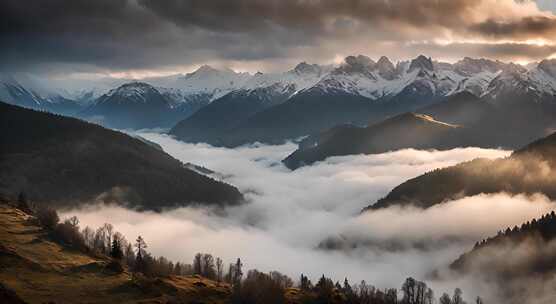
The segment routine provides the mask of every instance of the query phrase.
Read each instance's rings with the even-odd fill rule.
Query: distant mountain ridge
[[[545,134],[556,126],[556,107],[545,103],[533,103],[528,106],[522,103],[494,104],[465,91],[450,96],[439,102],[417,110],[413,113],[407,113],[388,118],[378,123],[370,123],[368,127],[360,127],[352,125],[341,125],[308,137],[301,142],[298,149],[283,161],[288,168],[293,169],[335,156],[359,154],[375,154],[407,148],[444,150],[461,147],[504,148],[514,149],[520,147]],[[420,118],[420,125],[410,120]]]
[[[212,110],[215,114],[210,119],[212,128],[218,130],[206,136],[198,131],[203,129],[202,122],[195,122],[195,115],[175,126],[170,133],[185,141],[202,142],[232,147],[251,142],[279,143],[283,141],[321,132],[336,125],[349,124],[364,126],[404,112],[414,112],[434,104],[438,104],[450,97],[462,93],[469,92],[490,105],[502,107],[517,107],[516,103],[509,100],[508,96],[519,100],[521,106],[532,108],[535,113],[544,112],[542,119],[551,120],[556,103],[556,78],[551,74],[556,61],[546,59],[530,70],[515,64],[483,59],[465,58],[453,64],[438,62],[422,55],[410,61],[398,62],[395,66],[387,57],[382,57],[376,62],[364,55],[346,57],[345,62],[321,75],[315,83],[295,92],[284,101],[270,107],[255,111],[238,120],[232,125],[226,125],[219,129],[219,122],[225,115],[224,104]],[[516,86],[516,76],[520,85]]]
[[[460,134],[460,126],[437,121],[431,116],[415,113],[405,113],[386,120],[380,123],[363,128],[352,126],[339,126],[321,134],[315,139],[308,138],[306,143],[299,144],[304,148],[300,148],[283,160],[284,164],[291,169],[295,169],[303,165],[309,165],[317,161],[321,161],[328,157],[355,154],[367,154],[382,153],[406,148],[425,149],[450,149],[462,144],[462,140],[457,139]]]
[[[117,88],[112,90],[98,98],[93,104],[84,110],[78,113],[78,116],[103,125],[118,129],[167,128],[172,126],[178,121],[186,117],[205,105],[204,101],[194,100],[188,100],[169,90],[162,91],[149,84],[141,82],[127,83]],[[171,98],[183,98],[184,100],[177,101]]]
[[[242,194],[234,187],[197,173],[156,147],[124,134],[76,119],[22,108],[0,102],[0,125],[5,134],[1,137],[0,166],[0,193],[16,196],[21,190],[32,200],[40,200],[59,207],[74,207],[95,201],[124,204],[141,209],[158,210],[195,204],[219,206],[238,204],[244,200]]]
[[[160,122],[147,123],[148,127],[174,128],[170,133],[183,140],[193,142],[207,142],[212,144],[231,147],[257,141],[268,143],[275,143],[321,132],[334,126],[348,123],[360,126],[378,122],[401,113],[416,111],[462,92],[469,92],[490,104],[501,107],[537,107],[536,111],[552,112],[555,103],[556,89],[556,60],[544,60],[537,64],[526,67],[494,60],[465,58],[453,64],[437,61],[421,55],[411,60],[394,63],[384,56],[375,61],[365,55],[347,56],[342,64],[335,66],[326,66],[302,62],[290,70],[283,72],[251,74],[205,65],[190,73],[146,78],[139,81],[152,86],[167,100],[175,115]],[[127,85],[138,81],[122,79],[110,81],[104,78],[73,91],[62,89],[42,89],[32,81],[18,82],[18,86],[6,85],[7,81],[0,81],[0,95],[4,100],[13,104],[70,115],[79,116],[85,108],[95,106],[106,99],[108,84]],[[128,115],[120,120],[121,128],[141,128],[145,126],[134,124],[130,116],[148,116],[148,111],[138,106],[113,115]],[[194,115],[210,104],[211,108]],[[153,96],[153,103],[162,98]],[[53,88],[61,85],[57,81]],[[212,127],[206,130],[207,123]]]

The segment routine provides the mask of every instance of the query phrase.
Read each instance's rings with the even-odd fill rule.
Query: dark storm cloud
[[[416,54],[423,53],[428,54],[433,57],[443,57],[454,60],[458,60],[465,56],[472,57],[482,57],[506,61],[517,60],[542,60],[556,53],[556,45],[540,45],[521,43],[498,43],[494,44],[488,43],[453,43],[447,44],[425,43],[416,43],[408,46],[408,48],[413,49]]]
[[[532,16],[530,17],[526,17],[516,20],[510,21],[489,19],[485,21],[472,26],[472,30],[487,36],[502,37],[529,37],[533,36],[538,37],[542,37],[548,35],[556,35],[556,18],[554,18],[543,16]]]
[[[73,64],[108,70],[149,69],[196,64],[209,61],[260,62],[299,59],[318,61],[330,60],[337,54],[349,54],[365,45],[368,52],[380,44],[391,45],[393,51],[403,50],[405,42],[456,36],[455,47],[459,38],[502,39],[544,38],[552,42],[556,25],[555,16],[542,13],[529,4],[517,4],[511,0],[453,0],[449,1],[427,0],[241,0],[234,1],[224,0],[203,1],[193,0],[170,0],[166,1],[144,0],[45,0],[41,1],[21,0],[2,0],[0,4],[0,69],[21,69],[45,65]]]
[[[276,25],[287,28],[292,28],[319,32],[326,31],[327,22],[340,18],[351,18],[370,23],[377,23],[385,21],[390,21],[413,26],[452,26],[463,22],[465,9],[482,0],[456,0],[448,1],[426,0],[399,0],[395,1],[375,0],[330,0],[326,1],[310,0],[271,0],[267,1],[253,0],[240,0],[236,1],[218,0],[213,1],[183,0],[158,1],[154,0],[139,0],[140,4],[158,14],[182,26],[197,26],[217,31],[256,31],[269,28]]]

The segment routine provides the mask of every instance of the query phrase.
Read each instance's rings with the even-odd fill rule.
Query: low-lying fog
[[[221,174],[226,181],[238,187],[248,197],[249,203],[238,207],[228,208],[225,215],[198,208],[182,208],[161,213],[137,212],[117,207],[95,207],[67,212],[63,216],[78,215],[82,226],[98,227],[105,222],[111,223],[131,241],[141,234],[154,255],[163,255],[171,259],[190,263],[195,253],[205,252],[220,256],[228,263],[241,256],[246,269],[278,270],[297,279],[300,273],[306,273],[314,280],[323,273],[338,281],[347,276],[353,283],[363,279],[379,287],[398,287],[408,275],[423,280],[432,269],[446,265],[473,246],[474,242],[508,226],[516,225],[543,214],[552,209],[550,202],[542,196],[525,197],[502,194],[469,197],[425,210],[392,208],[358,216],[362,208],[374,202],[399,183],[433,169],[451,165],[478,157],[495,158],[509,155],[509,151],[470,148],[445,151],[427,151],[405,150],[377,155],[338,157],[291,172],[279,162],[297,147],[293,144],[273,146],[259,145],[233,149],[217,148],[202,144],[186,144],[156,133],[142,133],[141,136],[159,144],[168,153],[184,162],[189,162],[209,168]],[[348,245],[335,250],[323,249],[323,240],[334,240],[338,243]],[[455,286],[438,285],[437,294]]]

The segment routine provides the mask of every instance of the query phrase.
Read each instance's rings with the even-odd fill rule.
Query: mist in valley
[[[408,275],[428,282],[438,292],[451,292],[455,286],[463,287],[470,297],[487,292],[484,286],[471,280],[438,281],[431,275],[434,270],[445,268],[462,253],[472,248],[475,242],[509,226],[516,225],[548,212],[554,208],[547,197],[503,194],[481,195],[459,199],[427,209],[393,207],[360,214],[362,209],[388,193],[391,188],[408,179],[437,168],[449,166],[479,157],[496,158],[508,156],[511,151],[471,148],[435,151],[404,150],[381,154],[336,157],[291,172],[279,162],[296,148],[294,143],[273,146],[256,144],[233,149],[217,148],[204,144],[187,144],[157,133],[140,133],[139,135],[158,144],[167,152],[183,162],[190,162],[216,171],[215,177],[235,185],[245,194],[247,202],[240,206],[223,209],[213,209],[189,207],[159,212],[139,212],[112,205],[91,204],[88,208],[63,212],[62,217],[78,215],[82,226],[97,227],[108,221],[130,240],[142,234],[154,255],[164,255],[172,260],[190,263],[197,252],[207,252],[221,257],[228,263],[240,256],[246,269],[256,268],[263,271],[278,270],[297,280],[301,272],[314,279],[323,274],[340,281],[347,277],[354,282],[364,280],[379,287],[398,287]]]

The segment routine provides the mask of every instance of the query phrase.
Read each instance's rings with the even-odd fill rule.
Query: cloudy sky
[[[556,56],[556,2],[552,0],[266,0],[170,0],[166,1],[146,0],[2,0],[0,4],[0,70],[58,73],[108,73],[112,75],[153,75],[190,71],[202,64],[220,65],[250,72],[280,70],[302,61],[321,63],[334,63],[351,54],[365,54],[375,58],[386,53],[393,60],[407,59],[422,53],[441,60],[453,61],[464,56],[481,57],[527,62]]]

